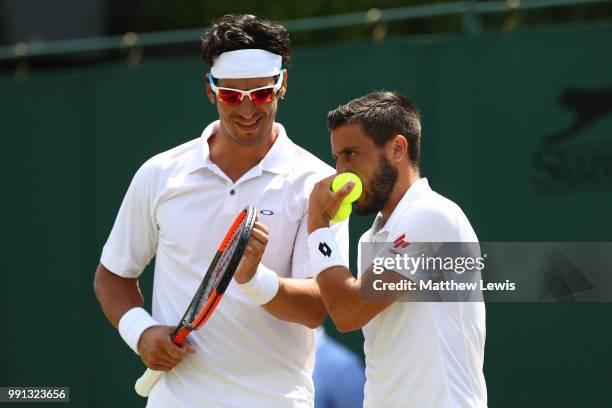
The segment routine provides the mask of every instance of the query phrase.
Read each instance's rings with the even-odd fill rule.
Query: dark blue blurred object
[[[316,331],[316,356],[313,377],[315,388],[315,408],[355,408],[363,406],[365,378],[364,367],[359,357],[343,345],[325,334],[322,326]]]

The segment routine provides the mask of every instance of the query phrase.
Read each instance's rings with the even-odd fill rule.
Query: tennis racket
[[[222,297],[232,278],[245,250],[253,229],[256,217],[255,207],[247,206],[236,218],[220,245],[200,285],[179,324],[171,336],[171,341],[179,347],[190,332],[200,329],[212,314]],[[150,391],[164,372],[147,369],[145,373],[135,382],[135,389],[137,394],[144,397],[148,396]]]

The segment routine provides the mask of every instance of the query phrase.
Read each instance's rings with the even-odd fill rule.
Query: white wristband
[[[267,303],[273,299],[276,295],[280,286],[278,277],[275,272],[266,267],[260,263],[254,276],[248,281],[242,284],[238,284],[238,286],[245,295],[254,303],[258,305],[262,305]]]
[[[316,230],[308,236],[308,244],[311,266],[313,274],[315,280],[320,273],[334,266],[342,266],[348,269],[346,261],[343,258],[340,250],[338,247],[330,228],[321,228]]]
[[[140,338],[143,332],[150,327],[155,326],[160,324],[143,308],[141,307],[134,307],[126,312],[119,321],[118,329],[121,336],[126,343],[133,349],[136,354],[139,354],[137,346]]]

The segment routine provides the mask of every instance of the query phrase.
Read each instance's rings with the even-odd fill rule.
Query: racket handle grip
[[[148,397],[151,390],[156,383],[163,374],[163,371],[158,371],[147,369],[145,373],[137,380],[134,387],[137,394],[143,397]]]

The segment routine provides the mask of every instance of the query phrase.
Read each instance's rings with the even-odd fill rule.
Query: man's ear
[[[213,91],[210,85],[208,77],[210,74],[209,73],[205,74],[204,79],[205,90],[207,94],[209,100],[212,104],[216,104],[216,96]]]
[[[400,134],[395,136],[393,140],[393,144],[392,161],[397,163],[403,160],[403,159],[408,153],[408,142],[407,138],[403,135]]]
[[[284,98],[287,93],[288,74],[286,69],[283,69],[283,82],[279,91],[279,96],[281,99]]]

